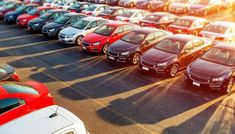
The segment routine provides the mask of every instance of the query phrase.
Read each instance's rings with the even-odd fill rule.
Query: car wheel
[[[82,44],[82,42],[83,36],[78,36],[76,40],[76,45],[81,46]]]
[[[131,59],[133,61],[131,62],[133,65],[137,65],[139,63],[140,59],[140,53],[137,53],[133,54],[133,55]]]
[[[102,51],[105,55],[107,52],[108,48],[110,44],[109,43],[105,43],[105,44],[102,49]]]
[[[224,90],[224,93],[228,93],[226,94],[230,93],[234,84],[234,78],[230,78]]]
[[[176,74],[177,74],[179,69],[179,65],[175,63],[175,64],[172,65],[169,71],[169,76],[172,77],[176,76]]]

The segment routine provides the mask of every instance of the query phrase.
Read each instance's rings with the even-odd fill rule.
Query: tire
[[[105,54],[107,54],[107,51],[110,44],[109,43],[105,43],[102,49],[102,53]]]
[[[179,65],[176,63],[175,63],[170,67],[169,74],[167,74],[171,77],[177,76],[175,75],[178,73],[179,69]]]
[[[83,36],[79,35],[81,36],[78,36],[76,40],[76,44],[77,46],[81,46],[82,44],[82,42]]]
[[[133,65],[137,65],[139,63],[140,59],[140,53],[136,52],[138,53],[134,53],[131,58],[131,64]]]
[[[230,78],[227,83],[225,88],[223,89],[223,93],[229,94],[231,91],[234,84],[234,78]]]

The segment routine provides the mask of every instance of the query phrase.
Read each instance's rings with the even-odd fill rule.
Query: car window
[[[121,26],[117,28],[115,32],[115,34],[123,33],[124,31],[123,26]]]
[[[41,15],[45,13],[47,11],[45,10],[41,10],[39,14]]]
[[[195,47],[199,47],[203,45],[204,45],[204,41],[200,39],[195,39],[193,40],[194,46]]]
[[[160,21],[161,22],[169,22],[169,17],[167,16],[165,16],[161,18]]]
[[[90,23],[88,27],[91,28],[97,27],[98,25],[97,26],[97,21],[92,21],[94,22]]]
[[[105,24],[107,22],[104,20],[99,20],[97,21],[99,26]]]
[[[104,11],[104,7],[101,7],[97,9],[98,13],[100,11]]]
[[[185,45],[184,50],[186,51],[190,51],[194,48],[193,43],[194,42],[190,41]]]
[[[130,25],[126,25],[124,26],[123,27],[124,31],[129,31],[134,29],[134,27]]]
[[[146,38],[145,40],[149,43],[151,44],[154,43],[155,39],[154,33],[150,33]]]
[[[13,98],[8,98],[4,99],[1,99],[0,102],[0,115],[4,113],[20,106],[25,104],[25,101],[23,99]]]
[[[77,17],[72,17],[69,22],[72,24],[78,21],[79,19],[79,17],[75,16]]]
[[[32,87],[20,84],[14,84],[8,83],[10,84],[2,84],[2,86],[7,92],[11,94],[18,93],[22,93],[35,95],[39,95],[39,92],[33,88]]]
[[[138,13],[134,16],[137,17],[142,17],[143,16],[141,12],[139,13]]]

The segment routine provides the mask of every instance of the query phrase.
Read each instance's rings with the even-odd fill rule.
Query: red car
[[[49,10],[53,9],[52,7],[44,6],[39,6],[41,7],[37,7],[31,10],[26,14],[23,14],[16,18],[18,19],[16,21],[17,25],[21,26],[26,27],[28,26],[28,22],[33,19],[38,17],[42,14]]]
[[[2,19],[6,13],[11,12],[9,11],[13,11],[24,3],[20,2],[22,1],[14,1],[6,3],[3,7],[0,7],[0,18]]]
[[[0,85],[0,124],[1,125],[31,112],[54,104],[54,101],[52,97],[49,93],[47,87],[40,83],[32,81],[28,81],[30,82],[20,83],[12,83],[8,82],[2,83]]]
[[[129,31],[133,30],[135,26],[132,24],[124,22],[111,22],[106,24],[105,24],[96,29],[93,33],[87,35],[83,38],[82,47],[84,51],[93,52],[100,52],[105,53],[107,52],[107,48],[114,42],[118,40],[128,33]]]
[[[9,65],[5,64],[0,64],[0,81],[20,81],[20,77],[16,72],[14,68]]]
[[[167,27],[168,31],[170,31],[175,34],[192,34],[197,36],[202,29],[208,24],[209,24],[208,20],[207,20],[203,18],[196,17],[190,16],[185,16],[177,18],[176,18],[174,22],[170,25]]]

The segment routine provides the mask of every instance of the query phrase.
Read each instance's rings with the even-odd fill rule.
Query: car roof
[[[90,21],[101,20],[105,20],[105,19],[98,17],[89,16],[84,18],[81,20]]]
[[[83,4],[89,4],[89,2],[85,2],[75,1],[82,5]]]
[[[86,15],[80,13],[76,13],[70,12],[71,13],[66,13],[65,16],[71,16],[69,17],[73,16],[77,16],[81,15],[86,16]]]
[[[235,23],[231,22],[223,21],[218,21],[210,23],[213,25],[218,25],[226,27],[235,26]]]
[[[235,51],[235,43],[219,43],[217,44],[213,47],[227,50],[230,50]]]
[[[128,25],[126,24],[133,25],[130,23],[119,21],[109,21],[109,23],[104,24],[107,25],[117,27],[123,25]]]
[[[179,41],[187,42],[193,39],[198,38],[198,37],[192,35],[180,34],[173,34],[175,35],[171,35],[166,38],[181,40]]]
[[[192,16],[181,16],[183,17],[179,17],[179,19],[189,20],[190,21],[200,20],[207,21],[206,19],[198,17]]]
[[[79,126],[83,127],[83,122],[77,117],[73,114],[67,110],[61,107],[56,105],[51,105],[53,106],[46,107],[39,110],[37,110],[26,115],[20,117],[1,126],[0,125],[0,130],[1,134],[18,134],[16,133],[23,134],[51,134],[61,129],[63,129],[74,124],[79,124]],[[55,113],[56,111],[57,115],[51,119],[50,116]]]

